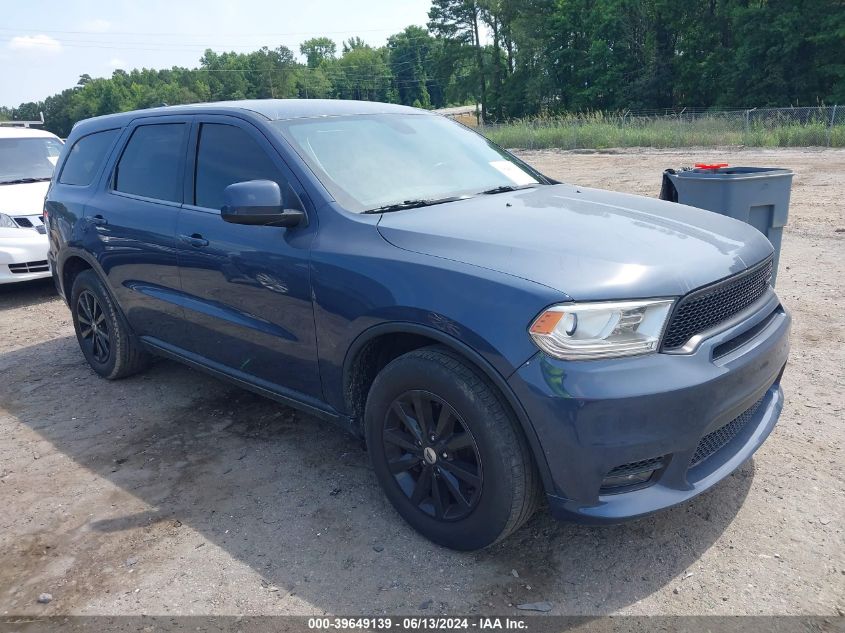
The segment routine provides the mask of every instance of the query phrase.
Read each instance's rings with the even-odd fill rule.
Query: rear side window
[[[85,136],[76,141],[70,151],[68,157],[63,166],[59,182],[63,184],[86,186],[91,183],[103,160],[119,131],[115,129],[98,132]]]
[[[184,144],[189,127],[182,123],[168,124],[141,125],[135,129],[118,163],[115,173],[114,190],[121,192],[167,201],[180,202],[182,197],[180,174],[184,156]]]
[[[222,124],[202,124],[197,154],[195,181],[195,205],[207,208],[221,209],[224,204],[223,190],[230,184],[252,180],[272,180],[283,186],[281,174],[263,148],[244,130],[234,126]]]

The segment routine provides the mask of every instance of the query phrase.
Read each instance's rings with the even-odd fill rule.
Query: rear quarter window
[[[120,130],[114,129],[94,133],[83,137],[76,141],[70,151],[61,172],[59,183],[64,184],[85,186],[90,184],[101,165],[107,153]]]

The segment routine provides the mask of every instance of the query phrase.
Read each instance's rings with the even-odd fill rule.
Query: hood
[[[50,182],[44,181],[42,182],[0,185],[0,213],[15,216],[22,216],[41,215],[44,208],[44,201]]]
[[[49,185],[49,181],[42,182],[0,185],[0,212],[13,217],[30,216],[41,216],[44,208],[44,201]],[[24,241],[34,241],[39,242],[47,240],[47,236],[37,233],[34,229],[22,228],[6,228],[0,227],[0,239],[9,239],[17,242]]]
[[[551,185],[502,194],[482,196],[456,202],[384,214],[377,227],[384,239],[402,249],[458,261],[521,277],[558,290],[575,300],[594,300],[678,296],[738,272],[765,259],[773,250],[767,239],[755,229],[743,223],[711,212],[650,198],[567,185]]]
[[[45,248],[48,243],[48,235],[39,233],[35,230],[28,228],[10,228],[0,227],[0,248],[5,248],[10,245],[21,247],[44,244]]]

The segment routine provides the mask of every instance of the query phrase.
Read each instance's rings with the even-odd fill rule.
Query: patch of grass
[[[502,147],[528,149],[604,149],[616,147],[649,147],[662,148],[708,146],[798,147],[817,146],[845,147],[845,125],[839,124],[831,127],[819,120],[804,122],[776,121],[746,123],[743,117],[701,117],[690,120],[682,117],[634,118],[593,113],[584,115],[572,115],[528,121],[521,121],[482,127],[480,131]]]

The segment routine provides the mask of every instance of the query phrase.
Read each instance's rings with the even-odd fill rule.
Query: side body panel
[[[319,209],[321,229],[315,241],[312,256],[315,319],[320,353],[320,367],[326,399],[334,408],[348,412],[344,384],[344,368],[348,363],[350,350],[379,327],[392,323],[395,331],[422,332],[439,332],[447,339],[475,351],[493,371],[505,378],[537,351],[526,331],[530,321],[541,310],[550,304],[569,299],[559,291],[502,273],[440,258],[404,251],[387,243],[377,232],[378,216],[348,214],[330,205]]]

